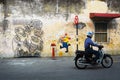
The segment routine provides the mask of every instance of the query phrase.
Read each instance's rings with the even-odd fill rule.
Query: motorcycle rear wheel
[[[84,60],[85,61],[83,57],[80,57],[76,59],[75,62],[75,66],[79,69],[84,69],[88,66],[84,64]]]
[[[113,62],[113,60],[111,56],[109,55],[105,55],[102,61],[102,63],[101,63],[104,68],[110,68],[112,66]]]

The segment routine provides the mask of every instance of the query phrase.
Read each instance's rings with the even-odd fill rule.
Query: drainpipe
[[[68,20],[69,14],[69,10],[68,12],[69,8],[69,0],[67,0],[66,9],[66,21]]]
[[[3,7],[4,13],[3,11],[4,15],[3,26],[3,33],[5,33],[5,31],[8,27],[8,19],[7,21],[8,13],[8,9],[7,0],[3,0]]]
[[[56,13],[60,12],[59,11],[59,0],[56,0]]]

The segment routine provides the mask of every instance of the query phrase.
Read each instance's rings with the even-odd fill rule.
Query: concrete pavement
[[[0,80],[79,80],[77,79],[86,80],[119,80],[120,78],[119,76],[120,72],[120,56],[112,56],[114,61],[114,63],[112,67],[108,69],[106,69],[101,66],[88,67],[87,69],[83,70],[79,70],[75,67],[73,59],[75,58],[73,57],[58,57],[54,60],[50,58],[20,58],[4,59],[0,59]]]

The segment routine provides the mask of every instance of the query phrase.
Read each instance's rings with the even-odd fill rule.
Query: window
[[[107,42],[107,23],[103,22],[96,22],[95,25],[95,41],[100,42]]]

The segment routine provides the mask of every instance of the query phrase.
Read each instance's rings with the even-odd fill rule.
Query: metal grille
[[[99,22],[100,23],[95,23],[95,41],[100,42],[107,42],[107,23]]]

